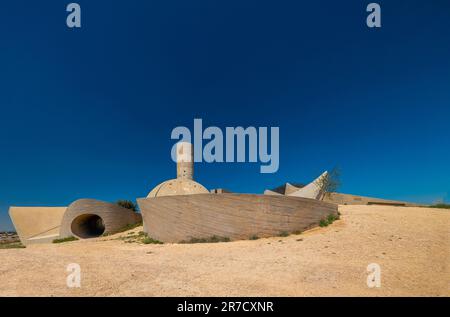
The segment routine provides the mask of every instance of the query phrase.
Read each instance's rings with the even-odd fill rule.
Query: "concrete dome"
[[[147,198],[157,197],[164,196],[181,195],[185,195],[200,194],[209,193],[209,191],[202,185],[190,179],[184,178],[177,178],[175,179],[168,180],[158,185],[148,194]]]

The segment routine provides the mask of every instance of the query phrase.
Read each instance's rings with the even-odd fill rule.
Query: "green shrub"
[[[437,204],[429,206],[431,208],[437,208],[446,209],[450,209],[450,204],[440,203],[438,204]]]
[[[17,242],[4,243],[0,243],[0,249],[8,249],[21,248],[25,248],[25,246],[20,242],[19,242],[15,241]]]
[[[185,244],[202,243],[213,243],[224,242],[228,242],[231,240],[227,237],[222,237],[214,235],[214,236],[207,238],[192,238],[186,241],[187,240],[180,241],[181,244]]]
[[[132,224],[128,224],[120,229],[116,230],[117,231],[106,232],[101,235],[103,236],[109,236],[114,234],[121,233],[126,231],[131,230],[143,225],[143,221]],[[130,232],[129,234],[131,234]]]
[[[282,231],[277,235],[280,237],[285,237],[289,236],[289,233],[286,231]]]
[[[325,227],[328,226],[328,223],[326,219],[321,219],[319,223],[320,228],[321,227]]]
[[[181,244],[198,243],[206,243],[209,241],[205,238],[192,238],[188,240],[184,240],[180,241]]]
[[[65,238],[59,239],[55,239],[54,238],[53,243],[61,243],[73,241],[79,240],[79,239],[73,236],[70,236]]]
[[[339,214],[337,215],[333,214],[329,214],[326,218],[320,220],[319,225],[321,227],[325,227],[333,223],[334,221],[340,219]]]
[[[333,214],[329,214],[331,215],[328,215],[327,220],[329,224],[332,224],[336,219],[337,221],[337,216]]]
[[[143,225],[143,222],[142,221],[132,224],[128,224],[118,231],[118,232],[122,232],[134,229],[138,227]]]
[[[118,200],[116,203],[118,206],[135,211],[137,211],[137,204],[129,200]]]
[[[121,240],[125,242],[123,243],[134,243],[153,244],[163,244],[163,242],[157,240],[150,237],[145,233],[142,231],[138,232],[140,233],[134,234],[129,234],[118,237],[116,240]]]
[[[146,236],[140,240],[144,244],[163,244],[163,242],[159,241],[147,236]]]
[[[256,235],[253,235],[249,237],[249,240],[257,240],[260,238]]]

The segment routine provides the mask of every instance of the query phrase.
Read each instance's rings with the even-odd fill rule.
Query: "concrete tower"
[[[178,142],[177,145],[177,178],[184,179],[188,179],[193,180],[194,172],[194,156],[193,145],[188,142]]]
[[[194,168],[193,170],[194,160],[193,144],[186,142],[178,142],[176,148],[177,178],[168,180],[158,185],[148,194],[147,198],[166,196],[180,195],[204,194],[209,192],[204,186],[198,183],[193,180]]]

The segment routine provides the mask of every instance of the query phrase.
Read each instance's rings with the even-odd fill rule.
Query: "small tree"
[[[340,172],[339,168],[335,167],[328,173],[322,177],[317,180],[316,183],[319,186],[320,190],[320,199],[322,200],[328,195],[333,192],[334,192],[338,189],[341,184],[340,179]]]
[[[119,206],[125,208],[130,209],[134,211],[137,211],[137,205],[133,202],[129,200],[119,200],[115,203]]]

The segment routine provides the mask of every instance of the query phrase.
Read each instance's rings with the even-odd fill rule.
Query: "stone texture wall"
[[[175,242],[186,241],[192,238],[209,238],[215,235],[233,240],[248,239],[252,236],[265,237],[275,236],[283,232],[292,232],[301,231],[318,225],[319,221],[330,214],[337,214],[337,205],[321,201],[306,198],[262,195],[244,194],[199,194],[195,195],[172,196],[141,199],[137,199],[140,207],[145,229],[152,238],[165,242]]]

